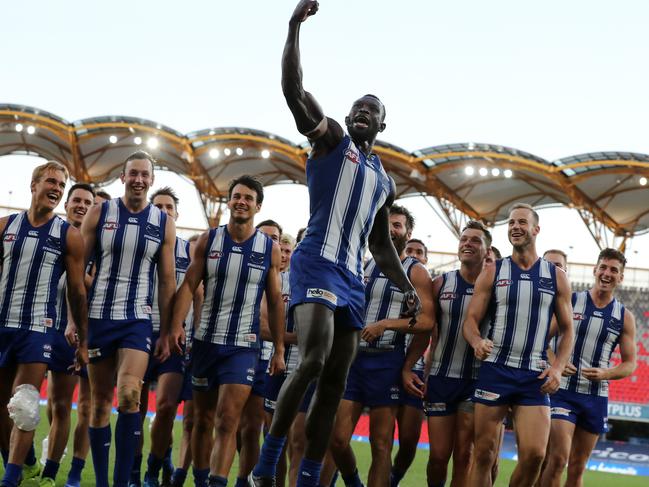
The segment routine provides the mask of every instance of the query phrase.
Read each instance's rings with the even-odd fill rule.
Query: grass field
[[[646,487],[649,483],[649,477],[635,477],[595,472],[587,472],[584,486],[609,487]],[[427,451],[421,449],[417,454],[416,458],[405,479],[400,483],[400,487],[426,487],[426,471]],[[370,449],[368,443],[354,442],[353,448],[357,457],[359,471],[364,474],[368,471],[370,460]],[[515,462],[503,460],[501,464],[499,477],[496,483],[496,487],[507,487],[509,478],[515,466]],[[48,428],[45,413],[43,409],[42,420],[36,433],[36,443],[37,457],[40,457],[41,443],[43,438],[47,433]],[[65,482],[70,466],[71,456],[71,441],[69,446],[70,452],[63,460],[57,481],[57,485],[63,486]],[[89,454],[83,476],[82,487],[95,487],[91,459]],[[237,469],[237,461],[235,457],[229,484],[234,485]],[[181,434],[180,422],[176,422],[174,433],[174,438],[179,439]],[[186,483],[187,487],[193,486],[193,481],[191,473]],[[145,456],[148,451],[148,434],[145,434]],[[180,442],[176,441],[174,451],[174,463],[177,459],[177,446]],[[38,485],[34,482],[23,482],[24,487]],[[112,466],[114,450],[114,446],[111,450],[111,466],[110,473],[112,476]],[[148,419],[145,424],[145,433],[148,433]],[[337,486],[343,487],[343,482],[339,479]],[[73,423],[76,416],[73,412]],[[113,431],[115,417],[113,415]]]

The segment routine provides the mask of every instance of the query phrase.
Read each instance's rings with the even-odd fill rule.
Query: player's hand
[[[75,347],[78,345],[78,338],[76,325],[73,322],[69,321],[64,332],[64,335],[67,341],[70,346]]]
[[[157,361],[161,363],[167,360],[170,355],[170,351],[169,340],[168,336],[161,335],[159,339],[156,341],[154,353],[154,357]]]
[[[378,322],[365,326],[361,332],[361,338],[369,343],[371,343],[378,339],[385,331],[385,326],[380,322]]]
[[[314,15],[318,11],[319,5],[317,1],[313,0],[302,0],[296,7],[291,18],[291,21],[303,22],[310,16]]]
[[[562,372],[562,376],[567,377],[569,377],[577,373],[577,369],[575,365],[571,363],[567,363]]]
[[[271,358],[269,366],[269,375],[273,376],[278,375],[282,373],[286,370],[286,367],[284,359],[284,350],[279,353],[276,350]]]
[[[601,381],[607,379],[606,374],[606,369],[602,368],[596,368],[586,368],[582,369],[582,376],[591,381]]]
[[[74,371],[78,372],[87,365],[89,361],[87,344],[78,344],[75,352]]]
[[[474,354],[477,359],[481,360],[485,360],[489,356],[493,349],[493,342],[488,339],[481,339],[479,343],[474,347]]]
[[[426,391],[426,386],[425,382],[421,380],[419,376],[411,370],[403,369],[402,372],[402,378],[403,386],[406,392],[411,395],[423,399]]]
[[[414,288],[405,292],[404,295],[405,301],[407,308],[401,315],[402,318],[409,317],[414,317],[420,313],[421,309],[421,303],[419,298],[415,289]]]
[[[170,353],[178,354],[179,355],[183,355],[184,351],[185,339],[185,332],[184,327],[181,326],[177,327],[173,327],[168,339],[168,346]]]
[[[552,394],[556,392],[559,388],[561,381],[561,371],[556,368],[555,366],[545,368],[537,378],[546,380],[540,388],[541,392],[548,394]]]

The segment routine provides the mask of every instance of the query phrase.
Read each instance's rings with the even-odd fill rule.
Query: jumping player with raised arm
[[[71,311],[77,326],[79,341],[75,354],[77,367],[87,364],[87,314],[83,259],[83,241],[78,230],[54,214],[54,210],[63,196],[68,176],[67,168],[56,162],[47,162],[33,170],[31,182],[31,204],[27,211],[0,218],[1,245],[0,250],[0,409],[3,423],[2,452],[7,461],[1,485],[5,487],[16,487],[20,481],[24,462],[33,441],[34,433],[40,419],[39,390],[51,359],[54,335],[52,329],[57,319],[57,288],[64,271],[67,277],[67,295]],[[9,439],[8,430],[9,417],[14,420]]]
[[[536,237],[540,231],[538,214],[528,204],[516,203],[509,212],[508,235],[513,247],[512,255],[485,267],[475,283],[474,292],[463,326],[463,335],[474,351],[476,358],[482,361],[472,400],[476,403],[474,415],[475,427],[475,456],[469,484],[475,487],[491,486],[491,475],[502,422],[510,406],[513,410],[517,436],[519,460],[510,480],[510,485],[531,487],[537,480],[545,453],[550,429],[549,393],[554,393],[559,388],[561,375],[572,349],[574,332],[571,321],[572,313],[570,285],[566,274],[538,256],[536,250]],[[554,314],[557,319],[560,335],[556,359],[550,366],[547,361],[546,346],[550,323]],[[491,303],[493,308],[487,339],[481,336],[480,325]]]
[[[326,451],[339,401],[344,391],[347,374],[355,355],[363,322],[364,296],[362,261],[367,242],[379,268],[404,294],[407,305],[406,316],[414,316],[419,310],[419,299],[403,268],[390,238],[388,211],[395,194],[395,185],[372,150],[378,132],[385,130],[385,107],[376,96],[366,95],[354,102],[345,122],[349,136],[334,119],[326,117],[314,97],[303,89],[299,47],[300,25],[319,10],[317,1],[301,0],[292,14],[282,60],[282,86],[284,95],[300,132],[308,137],[312,148],[306,168],[310,202],[310,217],[307,232],[292,257],[290,311],[295,319],[301,363],[283,385],[278,398],[276,410],[257,465],[249,479],[254,486],[273,485],[275,466],[284,446],[286,436],[309,384],[318,378],[318,384],[306,425],[307,442],[297,486],[317,485],[322,459]]]

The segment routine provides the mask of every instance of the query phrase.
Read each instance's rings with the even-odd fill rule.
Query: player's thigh
[[[78,379],[76,375],[60,372],[51,372],[48,376],[50,381],[48,394],[51,394],[50,398],[55,405],[71,404],[73,395]]]
[[[182,390],[184,377],[181,373],[171,372],[170,372],[159,375],[156,391],[156,396],[157,404],[172,405],[178,405],[178,399]]]
[[[459,448],[465,451],[472,448],[474,440],[474,415],[475,414],[459,410],[456,416],[456,424],[455,439],[456,449]]]
[[[238,423],[246,403],[251,393],[251,386],[243,384],[221,384],[218,390],[218,400],[216,410],[216,416],[219,420],[234,421]]]
[[[599,435],[596,434],[577,426],[574,430],[574,433],[572,437],[572,443],[570,451],[569,464],[577,464],[581,466],[586,464],[597,442]]]
[[[342,325],[335,326],[333,343],[330,354],[326,361],[322,376],[323,380],[329,380],[342,381],[343,385],[350,367],[356,355],[360,338],[360,330]]]
[[[19,385],[24,384],[30,384],[39,389],[47,371],[47,364],[38,362],[32,363],[22,363],[17,365],[14,381],[14,388]]]
[[[301,361],[315,352],[322,356],[323,362],[328,355],[333,343],[334,337],[334,315],[333,311],[323,304],[315,303],[303,303],[298,305],[292,310],[294,318],[298,349]]]
[[[510,406],[506,405],[489,406],[476,402],[474,412],[474,440],[476,447],[495,449],[497,445],[502,423]]]
[[[393,440],[397,406],[386,406],[374,407],[370,409],[369,419],[370,423],[370,443],[387,443],[392,444]]]
[[[546,406],[529,406],[517,405],[513,409],[516,434],[518,449],[521,455],[525,455],[527,452],[543,456],[545,453],[551,427],[550,408]]]
[[[138,390],[139,390],[148,366],[150,355],[146,352],[140,350],[124,348],[120,348],[117,353],[117,375],[118,389],[120,386],[120,382],[123,383],[126,381],[133,382],[137,381]]]
[[[361,403],[344,399],[340,401],[336,415],[334,426],[332,441],[332,446],[342,448],[346,446],[351,440],[353,432],[362,412],[363,407]]]
[[[88,377],[91,385],[90,390],[93,400],[96,401],[101,397],[108,397],[109,402],[111,399],[113,394],[114,384],[114,379],[117,361],[117,356],[112,356],[96,362],[92,362],[88,364]]]
[[[411,442],[417,443],[420,437],[421,432],[422,422],[424,419],[424,414],[422,409],[407,405],[401,405],[398,410],[397,415],[397,421],[399,433],[399,440],[400,444]]]
[[[444,461],[448,461],[452,453],[455,440],[456,418],[457,414],[453,414],[436,416],[429,416],[427,419],[429,442],[429,455],[431,459]]]

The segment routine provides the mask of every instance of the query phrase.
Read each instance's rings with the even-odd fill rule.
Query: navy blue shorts
[[[396,406],[400,403],[401,389],[401,371],[405,357],[403,351],[367,352],[359,351],[350,368],[343,399],[360,403],[366,407]]]
[[[283,384],[288,376],[288,374],[282,373],[282,374],[271,376],[267,374],[266,381],[266,389],[264,399],[264,410],[273,415],[275,411],[277,398]],[[299,413],[306,413],[309,407],[315,391],[317,381],[313,381],[307,389],[299,408]]]
[[[150,320],[117,320],[113,321],[94,319],[88,319],[88,350],[89,358],[91,363],[96,362],[116,354],[118,349],[130,349],[139,350],[148,353],[152,353],[152,325]]]
[[[53,339],[54,331],[40,332],[14,328],[0,327],[0,368],[11,367],[18,364],[31,363],[42,363],[49,364],[51,360]]]
[[[560,389],[550,397],[551,407],[551,416],[552,420],[566,420],[591,433],[599,435],[608,431],[608,398],[600,396],[567,391]]]
[[[269,361],[267,360],[263,360],[260,358],[255,369],[255,373],[254,380],[252,388],[251,393],[259,397],[265,397],[267,376],[267,372]]]
[[[183,385],[179,396],[178,403],[191,400],[193,399],[192,384],[192,372],[191,361],[185,361],[185,371],[183,377]]]
[[[318,303],[323,304],[333,310],[335,323],[355,328],[362,329],[364,325],[365,305],[365,296],[364,285],[361,279],[346,268],[337,265],[319,256],[310,255],[300,251],[299,246],[291,257],[291,271],[289,275],[291,292],[289,304],[291,313],[295,306],[304,303]]]
[[[146,373],[144,377],[144,382],[147,383],[155,382],[160,376],[166,373],[173,373],[184,374],[185,369],[184,365],[185,361],[184,355],[179,355],[172,352],[168,359],[161,363],[151,355]],[[155,350],[156,343],[159,338],[159,334],[154,334],[152,338],[153,345],[151,350]]]
[[[254,382],[255,370],[259,356],[258,348],[252,348],[214,344],[195,339],[192,350],[192,382],[193,390],[202,392],[214,390],[224,384],[242,384],[252,387]]]
[[[69,344],[63,333],[64,332],[54,331],[52,333],[52,356],[48,368],[52,372],[72,374],[74,372],[75,352],[75,348]]]
[[[423,410],[423,399],[412,395],[407,392],[404,388],[402,382],[401,384],[400,405],[405,406],[409,406],[419,410]],[[414,373],[423,381],[423,371],[419,370],[413,370]]]
[[[472,402],[488,405],[499,405],[550,406],[549,395],[541,392],[540,388],[544,383],[544,379],[537,379],[541,372],[515,368],[489,362],[483,362],[480,367],[478,378],[475,385],[475,390],[472,398]]]
[[[426,395],[424,402],[424,409],[426,416],[444,416],[456,414],[461,403],[471,401],[475,387],[475,380],[471,379],[465,379],[451,378],[436,376],[428,376]]]

